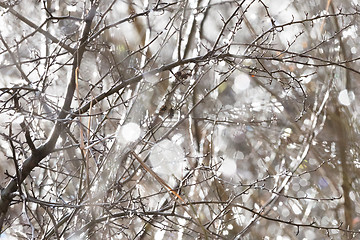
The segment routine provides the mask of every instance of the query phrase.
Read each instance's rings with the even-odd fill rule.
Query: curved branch
[[[1,193],[0,206],[0,229],[2,229],[3,223],[8,210],[10,204],[13,198],[13,193],[18,190],[18,183],[22,183],[25,179],[30,173],[39,163],[43,159],[50,154],[53,150],[61,132],[63,128],[63,124],[70,110],[71,103],[74,95],[75,89],[75,77],[81,62],[85,49],[91,28],[91,24],[93,19],[95,15],[98,4],[96,3],[91,6],[90,10],[84,21],[84,27],[81,36],[77,51],[74,54],[74,58],[71,78],[68,84],[64,103],[62,108],[58,116],[57,121],[47,142],[36,149],[34,149],[30,157],[25,160],[23,166],[20,171],[20,179],[15,178],[10,181],[7,186],[3,189]]]

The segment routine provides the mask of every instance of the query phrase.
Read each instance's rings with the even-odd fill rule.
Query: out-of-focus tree
[[[358,46],[360,13],[357,1],[328,1],[197,0],[187,1],[137,0],[21,1],[1,1],[0,60],[0,135],[1,182],[0,221],[2,236],[9,239],[273,239],[356,239],[360,234],[359,171],[359,112],[360,71]]]

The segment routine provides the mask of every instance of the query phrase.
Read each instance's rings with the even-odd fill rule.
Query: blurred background
[[[359,176],[360,73],[358,46],[360,15],[358,1],[323,0],[319,1],[206,0],[156,1],[151,0],[51,1],[1,1],[0,62],[0,181],[3,188],[22,171],[23,162],[37,152],[32,150],[46,144],[56,123],[61,121],[64,126],[53,149],[39,163],[13,193],[2,230],[5,239],[159,239],[358,239],[360,231]],[[64,119],[58,118],[74,71],[74,57],[78,51],[87,14],[95,5],[96,13],[84,43],[85,51],[79,62],[71,108]]]

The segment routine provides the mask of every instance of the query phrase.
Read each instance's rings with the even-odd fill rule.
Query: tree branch
[[[15,178],[10,181],[7,186],[3,189],[1,193],[0,206],[0,229],[2,229],[3,223],[4,220],[13,197],[12,193],[18,190],[18,183],[22,183],[25,179],[30,173],[39,163],[43,159],[52,152],[54,148],[62,129],[63,129],[63,125],[70,110],[71,103],[74,95],[75,87],[75,79],[76,73],[79,69],[82,58],[85,51],[86,44],[90,34],[91,26],[92,21],[95,15],[98,4],[96,3],[91,6],[90,10],[84,21],[84,26],[78,48],[74,55],[71,78],[68,84],[64,103],[62,108],[58,116],[57,121],[53,129],[51,134],[46,143],[42,145],[38,148],[33,150],[33,154],[25,160],[23,166],[20,171],[20,179]]]

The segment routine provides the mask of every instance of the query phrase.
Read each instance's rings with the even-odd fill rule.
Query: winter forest
[[[0,219],[1,239],[175,239],[263,239],[267,240],[360,239],[360,46],[360,6],[358,0],[271,0],[40,0],[0,0],[0,7]]]

